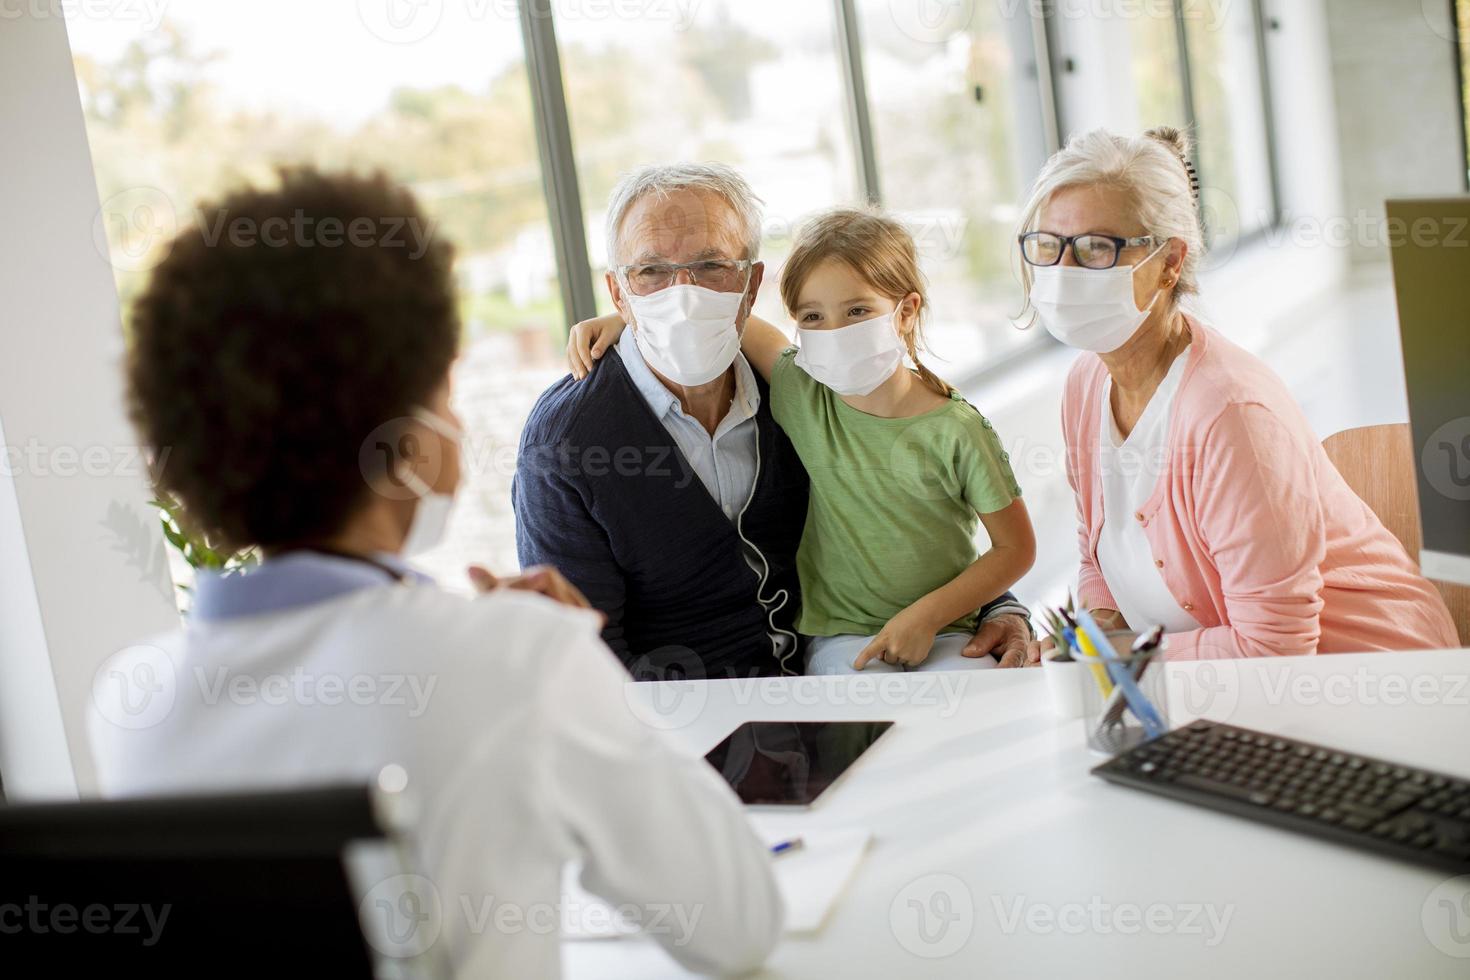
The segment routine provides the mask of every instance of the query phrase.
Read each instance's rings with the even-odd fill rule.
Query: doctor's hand
[[[555,569],[549,566],[535,566],[516,575],[501,579],[482,566],[473,565],[467,569],[470,580],[478,593],[487,593],[503,588],[538,593],[562,604],[575,608],[592,609],[591,604],[580,591]]]
[[[574,379],[579,381],[588,376],[598,360],[618,341],[626,325],[618,313],[578,322],[569,332],[566,350],[569,368]]]
[[[995,617],[983,623],[973,638],[962,651],[963,656],[973,658],[989,655],[995,656],[999,667],[1008,668],[1036,665],[1040,663],[1040,651],[1032,641],[1032,634],[1027,620],[1015,613]]]

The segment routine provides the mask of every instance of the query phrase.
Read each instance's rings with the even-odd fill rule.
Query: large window
[[[1258,4],[1247,2],[1209,4],[1180,0],[1151,3],[1061,0],[1052,19],[1063,77],[1062,112],[1068,133],[1104,125],[1119,132],[1136,132],[1164,124],[1185,130],[1197,144],[1194,162],[1202,187],[1202,207],[1207,241],[1216,247],[1257,231],[1277,220]]]
[[[171,0],[161,24],[74,17],[69,27],[119,289],[126,309],[171,231],[188,220],[198,203],[244,180],[269,181],[279,164],[308,162],[331,167],[380,168],[413,187],[441,233],[455,241],[466,345],[455,378],[455,406],[469,430],[467,481],[445,546],[424,560],[431,571],[457,581],[469,559],[511,569],[516,566],[509,486],[520,428],[536,396],[560,374],[564,324],[517,22],[491,15],[476,19],[467,5],[445,4],[435,24],[358,16],[369,4],[301,3],[294,0]]]
[[[721,160],[740,168],[766,203],[764,254],[769,270],[758,312],[785,325],[776,283],[797,222],[816,208],[875,199],[905,219],[915,233],[932,292],[928,338],[935,370],[959,384],[1028,345],[1050,343],[1042,330],[1018,331],[1009,320],[1021,307],[1012,252],[1014,222],[1035,171],[1066,134],[1101,125],[1128,132],[1166,123],[1190,128],[1197,136],[1208,234],[1216,241],[1248,234],[1275,217],[1257,4],[1064,0],[1043,4],[996,0],[720,0],[598,4],[548,0],[360,0],[346,4],[294,0],[170,0],[159,22],[98,16],[84,3],[69,6],[72,44],[104,209],[103,225],[125,307],[158,257],[158,249],[199,202],[245,180],[268,181],[281,163],[381,169],[412,186],[457,250],[466,351],[456,371],[456,406],[468,427],[467,483],[445,546],[425,563],[451,582],[472,559],[508,570],[516,564],[509,488],[520,430],[536,396],[563,372],[561,348],[568,322],[608,307],[603,288],[605,202],[618,175],[642,164],[679,160]]]
[[[923,4],[903,4],[888,0],[858,0],[868,98],[883,203],[904,217],[916,237],[930,287],[930,317],[925,329],[936,372],[964,376],[1035,339],[1037,332],[1017,330],[1011,320],[1023,306],[1013,267],[1013,236],[1019,203],[1043,154],[1040,102],[1029,22],[1005,12],[1005,3],[975,3],[967,18],[923,21]]]
[[[717,160],[737,167],[764,200],[766,223],[762,255],[768,270],[756,311],[779,324],[787,323],[776,286],[781,263],[789,252],[794,222],[815,209],[857,198],[851,138],[845,123],[843,77],[831,3],[781,0],[714,0],[687,7],[689,20],[653,14],[637,19],[564,17],[556,23],[578,174],[586,216],[586,233],[600,309],[611,309],[600,275],[606,266],[605,205],[618,176],[641,165],[682,160]]]

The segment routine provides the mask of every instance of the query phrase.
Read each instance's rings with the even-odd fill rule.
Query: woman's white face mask
[[[1089,269],[1081,266],[1056,266],[1034,267],[1030,301],[1046,329],[1060,342],[1077,349],[1099,353],[1111,353],[1124,345],[1145,321],[1162,291],[1158,289],[1141,311],[1136,305],[1133,276],[1135,269],[1144,265],[1167,246],[1166,241],[1136,265],[1121,265],[1108,269]]]
[[[402,481],[418,498],[406,537],[399,552],[406,557],[413,557],[431,550],[442,542],[454,503],[454,494],[436,492],[412,471],[406,471],[400,475]],[[454,446],[457,453],[463,438],[462,431],[442,417],[424,407],[413,409],[413,417],[437,433]]]
[[[864,396],[875,390],[901,367],[905,346],[896,331],[896,311],[838,328],[826,329],[798,328],[799,349],[794,362],[817,381],[841,395]]]

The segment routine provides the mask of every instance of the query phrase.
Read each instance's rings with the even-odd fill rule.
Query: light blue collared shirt
[[[426,583],[432,580],[411,568],[395,555],[377,554],[372,562],[313,551],[293,551],[268,560],[252,570],[225,574],[204,572],[198,576],[190,618],[203,623],[259,614],[281,612],[329,600],[360,589],[393,584],[402,579]]]
[[[751,497],[757,474],[757,424],[755,418],[761,400],[752,369],[743,355],[737,353],[735,360],[735,393],[728,412],[711,436],[702,424],[684,412],[677,396],[663,384],[648,366],[637,346],[633,328],[625,331],[617,347],[630,379],[673,439],[681,452],[727,518],[734,522]]]

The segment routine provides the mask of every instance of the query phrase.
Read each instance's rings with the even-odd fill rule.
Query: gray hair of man
[[[622,225],[634,203],[649,194],[664,198],[679,190],[695,190],[715,194],[728,203],[734,214],[745,245],[745,259],[757,260],[762,234],[762,203],[745,180],[735,169],[723,164],[712,163],[682,163],[645,167],[624,176],[613,190],[609,202],[606,230],[608,266],[614,269],[619,262]]]
[[[1046,162],[1036,180],[1017,227],[1020,233],[1038,230],[1039,215],[1052,196],[1062,189],[1079,186],[1102,186],[1120,195],[1149,235],[1163,239],[1179,239],[1188,246],[1177,282],[1165,300],[1172,309],[1185,296],[1198,293],[1198,267],[1205,250],[1200,217],[1197,182],[1190,158],[1191,146],[1186,135],[1171,127],[1158,127],[1136,136],[1121,136],[1099,128],[1076,136]],[[1019,270],[1027,304],[1021,316],[1032,310],[1029,299],[1034,275],[1022,261]]]

